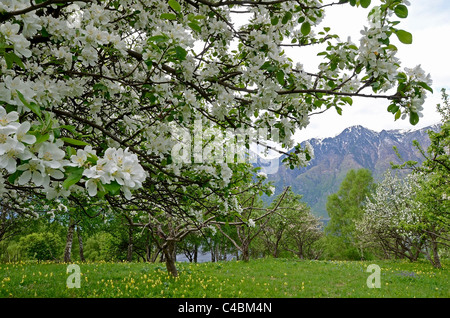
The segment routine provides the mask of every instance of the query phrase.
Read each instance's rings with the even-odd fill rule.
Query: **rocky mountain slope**
[[[405,160],[415,160],[420,162],[424,159],[412,144],[412,140],[416,140],[426,149],[430,143],[426,132],[430,129],[437,130],[439,125],[435,125],[415,130],[392,130],[376,132],[361,126],[348,127],[337,136],[323,139],[314,139],[308,140],[314,149],[315,158],[304,168],[291,170],[287,167],[281,166],[275,174],[268,175],[268,179],[274,182],[276,190],[275,195],[281,192],[284,187],[290,185],[293,191],[303,195],[303,200],[310,205],[315,215],[327,218],[326,205],[327,196],[337,191],[348,170],[353,169],[366,168],[372,171],[375,182],[381,179],[384,172],[390,168],[390,162],[401,163],[393,149],[394,145]]]

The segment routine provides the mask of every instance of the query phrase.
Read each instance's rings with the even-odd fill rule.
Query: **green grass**
[[[412,263],[405,261],[372,261],[368,262],[350,261],[303,261],[291,259],[260,259],[247,262],[238,261],[194,264],[186,263],[178,263],[179,277],[174,278],[167,275],[164,264],[126,263],[79,263],[81,271],[81,288],[67,288],[66,281],[69,276],[66,272],[67,264],[49,263],[16,263],[0,264],[0,297],[32,298],[36,297],[57,298],[67,297],[100,298],[125,297],[129,298],[142,297],[197,298],[201,297],[252,298],[327,297],[339,298],[362,297],[446,298],[450,297],[450,261],[444,261],[442,270],[434,269],[428,262],[422,261]],[[367,288],[366,281],[371,273],[366,272],[367,266],[373,263],[381,267],[381,288]]]

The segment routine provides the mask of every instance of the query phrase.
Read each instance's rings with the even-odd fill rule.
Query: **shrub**
[[[28,235],[21,238],[19,243],[21,247],[26,253],[29,258],[39,260],[37,261],[46,260],[55,260],[59,259],[62,253],[63,246],[63,242],[59,235],[49,232],[44,232],[40,233],[33,233]]]

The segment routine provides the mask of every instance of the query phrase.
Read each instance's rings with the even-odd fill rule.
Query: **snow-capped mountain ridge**
[[[379,180],[385,171],[390,168],[390,162],[401,163],[393,149],[394,145],[404,160],[415,160],[420,162],[424,159],[412,144],[413,140],[417,140],[425,150],[429,143],[427,131],[431,129],[435,131],[439,129],[439,125],[434,125],[419,129],[411,130],[384,130],[377,132],[359,125],[346,128],[339,135],[322,139],[314,138],[308,141],[314,149],[314,157],[306,167],[292,170],[281,165],[277,173],[269,175],[269,180],[274,182],[277,194],[281,192],[284,186],[290,185],[295,192],[303,195],[304,201],[308,203],[317,215],[327,217],[325,206],[327,196],[336,191],[349,169],[365,168],[371,170],[375,180]]]

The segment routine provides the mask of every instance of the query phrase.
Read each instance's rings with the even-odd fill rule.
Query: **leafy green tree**
[[[59,260],[62,253],[62,241],[60,236],[54,233],[50,232],[43,232],[41,233],[33,233],[21,238],[20,240],[20,244],[30,258],[40,260]]]
[[[99,261],[101,260],[106,261],[113,261],[118,259],[117,242],[113,235],[107,232],[102,231],[95,234],[87,239],[85,246],[85,256],[87,260],[94,261]]]
[[[366,169],[361,169],[355,170],[351,169],[347,174],[340,186],[339,190],[328,197],[326,206],[330,219],[325,229],[328,245],[328,251],[333,251],[332,254],[347,258],[357,258],[361,257],[361,253],[357,249],[354,235],[355,229],[355,222],[362,217],[366,198],[373,191],[373,178],[370,170]]]

